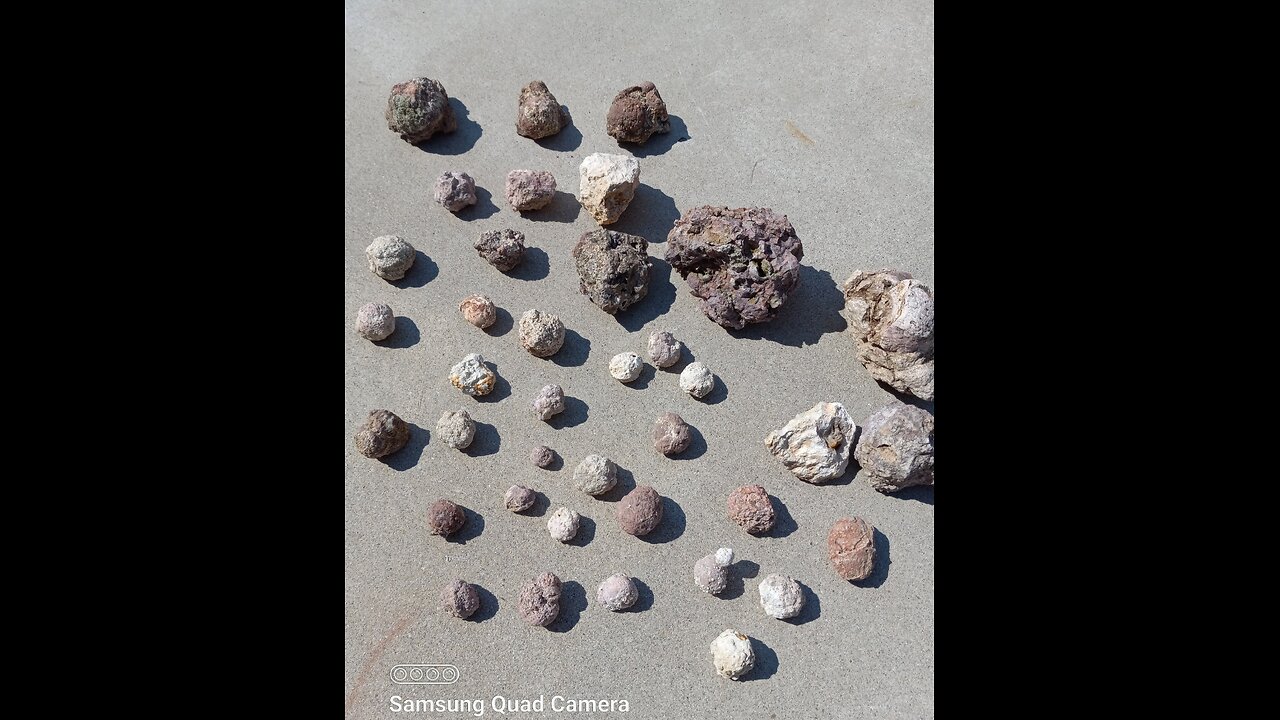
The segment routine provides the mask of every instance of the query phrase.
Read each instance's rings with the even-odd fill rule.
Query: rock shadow
[[[820,617],[821,611],[821,604],[820,600],[814,591],[804,583],[797,580],[797,583],[801,588],[804,598],[804,605],[799,614],[791,618],[784,619],[783,621],[793,625],[802,625]]]
[[[652,135],[645,143],[641,144],[618,142],[619,146],[628,150],[632,155],[642,158],[665,153],[678,143],[687,141],[691,139],[684,121],[680,116],[668,114],[670,132]]]
[[[767,340],[781,344],[796,347],[815,344],[824,334],[843,332],[847,327],[847,323],[840,313],[844,306],[843,292],[829,272],[801,264],[800,282],[772,321],[748,325],[741,330],[726,329],[727,333],[738,339]],[[853,340],[849,340],[851,352]]]
[[[585,422],[588,417],[588,405],[578,398],[566,395],[564,399],[565,410],[551,417],[547,422],[555,429],[561,429],[575,427]]]
[[[871,574],[865,579],[858,581],[848,581],[853,585],[864,588],[880,588],[886,581],[891,563],[890,546],[887,537],[876,527],[873,531],[873,542],[875,549],[875,563]]]
[[[583,547],[589,544],[595,537],[596,524],[594,519],[579,513],[579,527],[578,531],[570,541],[563,544],[577,547]]]
[[[765,680],[776,674],[779,666],[778,656],[770,647],[755,637],[751,637],[750,641],[755,659],[754,668],[747,674],[739,679],[743,681]]]
[[[496,616],[499,606],[498,599],[490,592],[482,586],[472,583],[476,591],[480,601],[480,607],[466,620],[470,622],[482,622]]]
[[[464,451],[469,457],[480,457],[497,453],[500,446],[500,437],[492,424],[475,421],[476,428],[474,438]]]
[[[581,208],[576,196],[567,192],[557,190],[551,202],[543,208],[520,213],[522,217],[535,222],[549,222],[572,223],[576,221]]]
[[[414,263],[400,280],[388,281],[393,285],[402,289],[422,287],[438,276],[438,266],[423,251],[415,251],[415,258]]]
[[[566,328],[565,333],[565,340],[562,348],[548,359],[559,366],[566,367],[574,367],[583,365],[589,356],[591,345],[590,341],[572,329]]]
[[[395,320],[395,328],[392,334],[382,341],[377,341],[373,344],[383,347],[398,349],[404,349],[416,345],[420,340],[420,332],[413,320],[407,317],[396,315]]]
[[[615,314],[614,319],[630,332],[636,332],[650,322],[668,312],[675,300],[676,290],[670,279],[672,270],[670,265],[663,259],[651,256],[651,268],[647,294],[642,299],[626,309]]]
[[[681,536],[684,532],[686,524],[686,517],[684,511],[678,503],[669,497],[662,496],[663,516],[657,528],[645,535],[638,538],[650,544],[659,544],[669,542]]]
[[[665,193],[641,182],[638,186],[632,201],[617,221],[606,228],[643,237],[651,244],[664,243],[680,213],[673,199]]]
[[[562,104],[560,109],[563,117],[564,123],[560,131],[553,135],[533,141],[543,148],[559,152],[565,152],[575,150],[580,147],[583,137],[581,133],[573,123],[569,107]]]
[[[729,567],[729,574],[727,586],[718,597],[729,600],[736,599],[744,594],[746,586],[745,580],[757,577],[761,566],[751,560],[738,560]]]
[[[429,442],[429,431],[413,423],[407,422],[410,434],[409,439],[405,446],[396,452],[378,459],[387,466],[398,471],[405,471],[414,467],[419,461],[424,448]]]
[[[483,132],[482,126],[470,119],[466,105],[456,98],[450,97],[449,103],[453,110],[458,127],[451,133],[438,133],[417,145],[418,149],[424,152],[441,155],[460,155],[472,149]]]
[[[476,190],[477,203],[463,208],[454,214],[457,218],[467,221],[486,219],[496,214],[499,209],[494,203],[490,191],[477,185]]]
[[[481,535],[485,527],[485,522],[482,516],[469,508],[461,507],[465,517],[465,522],[462,528],[454,534],[450,535],[445,538],[447,542],[465,545],[468,541],[473,540]]]
[[[558,617],[546,628],[550,631],[560,633],[568,632],[576,626],[581,616],[582,611],[587,608],[587,600],[585,591],[582,585],[575,580],[563,581],[561,588],[560,611]]]
[[[535,281],[545,278],[549,273],[549,258],[546,252],[536,247],[526,247],[524,257],[521,263],[506,274],[514,278],[527,281]]]

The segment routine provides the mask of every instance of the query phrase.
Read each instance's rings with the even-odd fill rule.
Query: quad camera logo
[[[391,679],[394,683],[402,685],[438,685],[455,683],[459,677],[459,672],[456,666],[444,664],[403,664],[394,666],[391,670]]]

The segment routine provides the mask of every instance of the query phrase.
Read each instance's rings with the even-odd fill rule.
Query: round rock
[[[572,251],[580,281],[580,291],[605,312],[611,314],[624,310],[645,297],[650,279],[651,261],[646,251],[648,244],[644,237],[603,229],[583,233]]]
[[[874,527],[859,517],[838,519],[830,531],[827,541],[829,560],[839,576],[846,580],[856,581],[865,579],[872,573],[875,561]]]
[[[738,488],[731,493],[728,499],[728,517],[749,533],[758,534],[767,532],[773,528],[776,520],[774,507],[764,487],[760,485],[747,485]]]
[[[447,499],[438,499],[428,508],[427,521],[433,535],[448,536],[458,531],[465,523],[465,513],[461,507]]]
[[[491,300],[487,296],[480,294],[472,294],[463,299],[459,306],[459,310],[467,322],[481,329],[491,326],[496,320],[496,308]]]
[[[634,605],[638,599],[638,590],[632,578],[624,574],[619,573],[606,578],[599,586],[597,592],[597,601],[607,609],[613,612],[624,610]]]
[[[641,536],[649,534],[660,524],[663,516],[663,505],[662,498],[652,486],[640,485],[627,494],[618,504],[616,516],[620,526],[624,532],[634,536]]]
[[[514,512],[522,512],[533,506],[537,499],[537,495],[535,491],[525,486],[516,484],[510,487],[506,492],[504,496],[504,504],[507,510]]]
[[[533,464],[540,468],[545,468],[551,465],[555,458],[555,454],[553,450],[545,446],[540,445],[533,448],[530,454],[530,459]]]
[[[580,524],[580,514],[573,510],[560,506],[550,517],[548,521],[548,531],[553,538],[562,543],[572,540],[578,532]]]
[[[433,194],[435,201],[450,211],[455,213],[468,206],[476,204],[477,200],[475,189],[475,181],[469,174],[459,171],[446,171],[436,181]]]
[[[556,384],[544,385],[532,402],[533,414],[539,419],[545,421],[565,410],[565,396],[562,387]]]
[[[557,316],[534,309],[524,312],[519,321],[519,336],[521,346],[531,354],[543,358],[552,356],[563,346],[565,335],[565,326]]]
[[[401,138],[411,144],[418,144],[438,132],[449,133],[456,130],[456,119],[445,89],[438,81],[423,76],[393,86],[387,105],[385,116],[389,129],[400,134]]]
[[[710,648],[714,667],[718,675],[733,680],[737,680],[749,672],[754,667],[755,659],[751,644],[750,637],[731,629],[725,629],[711,644]]]
[[[854,457],[861,466],[863,475],[874,489],[882,493],[890,493],[918,485],[934,485],[934,416],[920,408],[895,401],[873,413],[868,419],[853,453]]]
[[[729,578],[729,567],[733,564],[734,554],[731,548],[721,548],[715,552],[703,557],[696,562],[694,568],[694,576],[695,584],[705,592],[714,595],[718,595],[727,587]]]
[[[760,603],[766,614],[776,619],[785,619],[797,616],[804,606],[804,595],[800,584],[790,577],[777,574],[770,574],[763,579],[759,586]]]
[[[467,355],[451,369],[449,379],[452,384],[466,394],[473,396],[481,396],[489,394],[494,388],[496,381],[496,374],[486,365],[483,357],[475,352]]]
[[[516,130],[519,135],[533,139],[540,139],[556,134],[568,123],[568,119],[563,112],[560,104],[542,81],[535,80],[523,87],[519,93]]]
[[[695,398],[701,399],[711,392],[715,384],[715,376],[707,366],[700,362],[694,362],[687,365],[680,375],[679,384],[682,390]]]
[[[635,352],[624,352],[616,355],[610,360],[609,367],[610,376],[623,383],[630,383],[637,379],[643,370],[643,361]]]
[[[380,341],[385,339],[393,333],[395,328],[395,316],[390,306],[382,303],[368,303],[359,308],[356,319],[355,328],[358,334],[371,341]]]
[[[625,88],[616,95],[607,111],[606,120],[606,132],[612,137],[621,142],[644,143],[653,134],[670,132],[670,127],[668,110],[655,85],[647,81],[639,85]]]
[[[544,208],[552,202],[556,193],[556,180],[550,172],[518,169],[509,172],[505,183],[505,195],[509,205],[518,212],[534,211]]]
[[[506,272],[516,267],[523,259],[525,250],[523,233],[510,229],[484,231],[473,245],[479,255],[494,267],[501,271]]]
[[[517,607],[518,613],[526,623],[536,626],[548,626],[558,617],[562,585],[560,580],[554,573],[544,572],[523,587],[519,595]]]
[[[378,409],[370,413],[355,434],[354,439],[357,450],[366,457],[379,458],[396,452],[407,444],[410,435],[408,424],[390,411]]]
[[[402,279],[415,261],[416,251],[409,243],[399,236],[386,235],[377,237],[365,250],[370,270],[381,278],[390,281],[396,281]]]
[[[689,427],[677,413],[667,412],[659,416],[655,421],[652,432],[653,443],[656,450],[664,455],[668,456],[681,453],[687,449],[691,442],[691,433]]]
[[[436,436],[449,447],[458,450],[462,450],[468,447],[473,441],[476,429],[476,424],[466,410],[462,409],[456,412],[448,411],[444,412],[436,426]]]
[[[647,349],[650,360],[658,367],[666,368],[678,363],[682,353],[681,343],[668,331],[655,331],[649,336]]]
[[[456,579],[443,589],[441,595],[441,604],[445,611],[454,617],[464,619],[474,614],[480,608],[480,599],[475,586],[460,579]]]
[[[616,464],[608,458],[597,454],[592,454],[585,457],[575,468],[573,478],[575,486],[578,490],[593,496],[605,493],[616,485]]]

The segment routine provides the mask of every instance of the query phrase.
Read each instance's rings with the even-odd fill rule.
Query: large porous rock
[[[393,86],[385,114],[389,129],[398,133],[407,143],[418,144],[438,132],[447,133],[456,131],[457,123],[445,89],[438,81],[422,77]]]
[[[706,317],[727,328],[740,329],[749,323],[765,322],[774,318],[800,280],[800,260],[803,256],[802,243],[787,218],[767,208],[737,208],[702,206],[686,211],[669,233],[665,258],[688,283]]]
[[[640,166],[638,160],[632,157],[602,153],[595,153],[585,158],[579,168],[580,176],[579,203],[598,224],[603,226],[616,222],[632,201],[639,183]]]
[[[606,118],[606,133],[621,142],[643,143],[653,134],[670,132],[668,110],[655,85],[647,81],[639,85],[625,88],[616,95],[608,110]]]
[[[646,251],[648,244],[645,238],[615,231],[599,229],[582,234],[572,251],[580,281],[580,291],[607,313],[612,314],[625,309],[646,296],[650,277],[651,263]]]
[[[820,484],[840,477],[846,470],[857,427],[841,403],[823,402],[796,416],[781,429],[771,432],[765,439],[765,445],[798,479],[814,484]]]
[[[903,392],[931,402],[934,398],[934,299],[931,289],[905,272],[885,269],[875,273],[856,271],[844,284],[845,314],[854,337],[856,357],[875,379]]]
[[[535,80],[523,87],[519,93],[516,130],[519,135],[534,139],[540,139],[556,134],[567,124],[567,120],[558,101],[541,80]]]
[[[896,401],[873,413],[867,420],[854,451],[854,457],[860,465],[864,476],[875,490],[884,493],[892,493],[915,485],[934,485],[934,417],[923,409]]]

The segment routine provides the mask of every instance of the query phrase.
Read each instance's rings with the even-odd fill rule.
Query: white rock
[[[746,674],[753,668],[755,660],[749,637],[731,629],[727,629],[712,642],[710,647],[714,666],[718,675],[736,680]]]
[[[857,427],[841,403],[823,402],[796,416],[781,429],[770,433],[765,439],[766,446],[798,479],[815,484],[820,484],[841,476],[847,467]]]
[[[580,184],[579,201],[583,208],[602,226],[616,222],[632,200],[639,183],[639,161],[632,157],[601,153],[595,153],[586,157],[580,165]]]
[[[462,450],[468,447],[473,441],[476,429],[476,424],[465,409],[456,412],[448,411],[443,413],[436,427],[436,435],[450,448]]]
[[[799,614],[804,605],[804,595],[800,584],[790,577],[777,574],[769,574],[759,585],[760,604],[767,614],[776,619],[784,619],[793,617]]]
[[[548,531],[553,538],[561,542],[567,542],[573,539],[578,531],[580,523],[580,514],[565,507],[561,507],[552,514],[548,522]]]
[[[496,374],[485,365],[483,357],[475,352],[467,355],[452,368],[449,378],[451,383],[468,395],[477,396],[487,395],[493,390],[496,380]]]
[[[643,362],[637,353],[631,352],[624,352],[616,355],[610,360],[609,367],[610,376],[624,383],[630,383],[638,378],[643,368]]]
[[[694,397],[701,399],[711,392],[714,387],[714,375],[706,365],[700,362],[693,362],[686,366],[679,377],[679,384],[682,390]]]
[[[597,454],[592,454],[585,457],[575,468],[573,478],[576,488],[590,495],[598,495],[608,491],[616,485],[616,464],[608,458]]]

